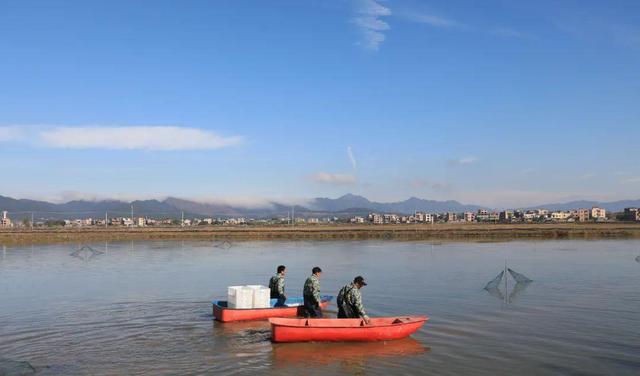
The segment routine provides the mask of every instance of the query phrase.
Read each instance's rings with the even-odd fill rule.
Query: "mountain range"
[[[294,207],[277,202],[253,207],[244,207],[220,203],[205,203],[172,197],[161,200],[152,199],[129,202],[114,200],[93,201],[77,200],[57,204],[49,202],[0,196],[0,210],[9,211],[12,216],[18,218],[30,216],[32,211],[37,218],[57,219],[62,218],[101,217],[107,212],[111,216],[130,216],[132,204],[135,216],[179,218],[183,212],[186,217],[230,217],[241,216],[255,218],[269,218],[287,215],[293,209],[298,217],[312,217],[333,216],[344,217],[356,215],[365,215],[371,212],[412,214],[416,211],[433,212],[453,212],[476,211],[484,207],[477,205],[467,205],[453,200],[443,201],[429,200],[412,197],[403,201],[384,203],[371,201],[364,197],[351,194],[347,194],[338,198],[314,198]],[[602,207],[609,211],[621,211],[626,207],[640,207],[640,200],[623,200],[614,202],[580,201],[542,205],[529,208],[545,208],[551,210],[564,210],[597,206]]]

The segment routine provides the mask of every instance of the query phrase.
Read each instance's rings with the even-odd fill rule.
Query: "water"
[[[0,255],[0,359],[30,362],[42,374],[89,374],[93,375],[136,374],[270,374],[286,372],[292,374],[505,374],[639,374],[640,368],[640,263],[634,259],[640,254],[640,241],[564,241],[488,243],[366,242],[254,242],[232,243],[230,247],[214,247],[212,242],[130,242],[90,244],[95,252],[86,249],[71,255],[80,245],[5,247]],[[227,285],[266,283],[279,263],[288,265],[287,294],[300,295],[304,279],[315,264],[323,267],[322,292],[332,294],[359,273],[365,276],[369,285],[363,289],[364,303],[371,316],[425,314],[432,319],[409,339],[384,343],[358,344],[271,344],[268,324],[263,322],[221,324],[212,320],[210,301],[225,294]],[[500,284],[498,293],[491,294],[482,288],[505,268],[505,260],[510,268],[535,280],[523,288],[515,288],[513,279]]]

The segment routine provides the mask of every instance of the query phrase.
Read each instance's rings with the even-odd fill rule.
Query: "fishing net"
[[[508,272],[509,272],[516,282],[521,283],[528,283],[532,281],[532,280],[522,274],[519,273],[512,270],[513,269],[508,268]]]
[[[510,293],[508,298],[509,302],[513,301],[521,292],[525,290],[531,281],[527,282],[517,282]]]
[[[504,275],[504,271],[501,271],[495,278],[488,283],[487,284],[484,289],[488,291],[490,290],[497,289],[500,284],[502,280]]]

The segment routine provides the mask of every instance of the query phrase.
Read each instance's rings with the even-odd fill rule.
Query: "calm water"
[[[0,358],[29,361],[42,374],[200,374],[204,373],[255,374],[291,373],[296,374],[537,374],[640,374],[640,263],[634,259],[640,254],[640,241],[547,241],[535,242],[435,244],[424,242],[235,242],[227,249],[205,242],[150,242],[91,244],[101,255],[85,251],[72,255],[78,246],[64,245],[4,248],[0,256]],[[363,290],[364,303],[372,316],[415,314],[426,314],[432,318],[413,338],[395,342],[364,344],[271,344],[268,323],[222,324],[212,321],[210,299],[225,295],[227,285],[266,283],[278,263],[288,265],[287,290],[290,296],[300,294],[304,279],[315,264],[323,267],[322,292],[335,294],[338,288],[360,273],[370,282]],[[524,288],[515,288],[512,279],[491,294],[482,288],[504,268],[505,260],[509,267],[535,280]]]

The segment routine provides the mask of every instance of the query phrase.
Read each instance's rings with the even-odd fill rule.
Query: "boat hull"
[[[303,306],[283,307],[277,307],[254,309],[234,309],[228,308],[225,301],[215,301],[212,303],[213,309],[213,317],[217,320],[221,322],[250,321],[251,320],[265,320],[271,318],[278,318],[303,316],[304,312]],[[327,307],[333,297],[331,296],[323,296],[321,302],[320,307],[324,309]],[[302,300],[295,298],[291,300]]]
[[[364,325],[363,319],[288,319],[278,318],[270,319],[272,338],[273,342],[363,342],[395,340],[407,337],[415,332],[429,319],[425,316],[411,316],[409,317],[398,317],[374,318],[369,325]]]

